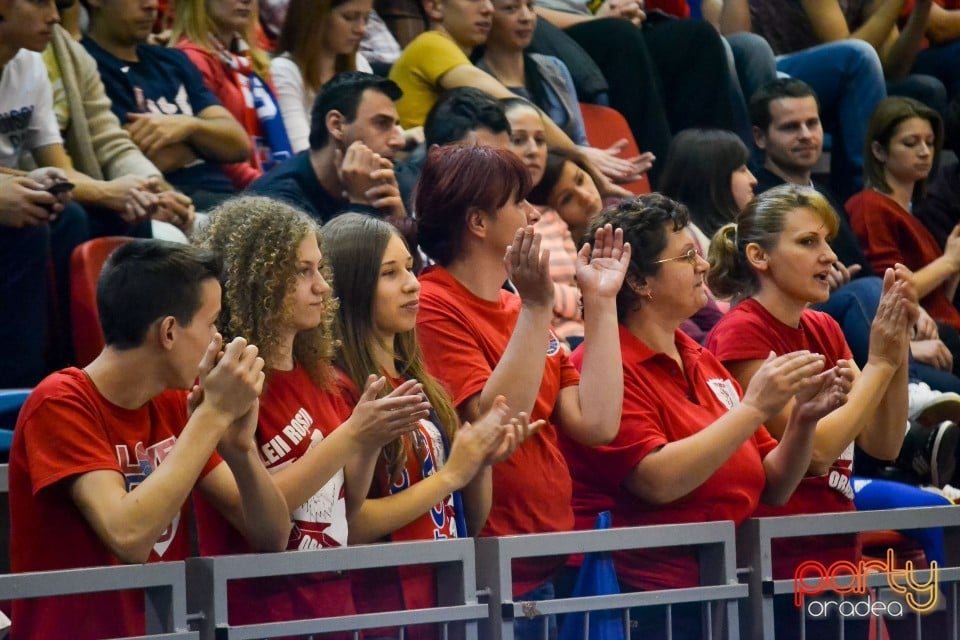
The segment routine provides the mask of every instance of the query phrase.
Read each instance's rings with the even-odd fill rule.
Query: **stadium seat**
[[[621,155],[625,157],[634,157],[640,154],[640,150],[624,117],[617,111],[611,108],[599,105],[580,103],[580,107],[584,123],[586,134],[591,146],[598,148],[608,148],[620,139],[627,139],[627,145]],[[639,180],[619,185],[636,195],[651,193],[651,187],[647,176],[643,175]]]
[[[105,237],[88,241],[76,247],[72,253],[70,266],[71,320],[76,366],[83,367],[90,363],[100,352],[105,344],[98,316],[96,298],[96,287],[98,278],[104,263],[112,251],[122,244],[132,240],[127,237]]]

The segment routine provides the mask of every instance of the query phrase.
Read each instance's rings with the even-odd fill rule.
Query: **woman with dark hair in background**
[[[280,109],[293,152],[298,153],[309,147],[310,115],[315,98],[321,87],[339,72],[354,70],[373,73],[369,63],[358,51],[359,45],[365,34],[367,20],[372,10],[373,0],[290,0],[285,19],[277,44],[276,57],[269,63]]]
[[[719,228],[734,220],[737,214],[744,209],[753,196],[757,181],[749,169],[749,151],[740,138],[729,131],[717,129],[688,129],[677,134],[671,144],[668,161],[663,167],[659,190],[663,194],[684,204],[690,212],[691,229],[705,255],[709,249],[710,241]]]
[[[934,341],[936,350],[927,355],[914,354],[921,360],[942,369],[960,372],[960,314],[953,303],[960,278],[960,227],[955,227],[947,238],[945,246],[941,248],[934,237],[912,213],[912,208],[924,195],[927,179],[937,162],[943,139],[942,120],[937,112],[912,99],[896,97],[883,100],[877,107],[868,125],[864,167],[865,190],[853,196],[846,204],[852,227],[874,268],[879,271],[900,262],[913,271],[913,281],[922,305],[937,323],[924,337]]]

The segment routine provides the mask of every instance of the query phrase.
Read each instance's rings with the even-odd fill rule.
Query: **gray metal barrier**
[[[541,619],[543,626],[543,638],[547,638],[548,615],[585,612],[585,627],[591,611],[619,609],[626,630],[630,625],[629,608],[687,603],[704,603],[704,628],[708,637],[739,638],[738,600],[748,596],[746,585],[738,584],[736,573],[735,530],[731,521],[697,524],[669,525],[477,539],[478,576],[480,589],[489,591],[490,618],[481,623],[481,637],[485,640],[514,640],[513,620],[522,617]],[[694,546],[698,549],[702,585],[697,587],[529,602],[514,601],[512,597],[512,560],[590,552],[673,547]]]
[[[140,636],[135,640],[197,640],[199,634],[188,630],[186,607],[185,567],[183,562],[163,562],[153,564],[90,568],[56,571],[13,574],[0,576],[0,600],[7,600],[104,592],[131,589],[140,589],[144,590],[146,630],[148,635]],[[16,627],[16,619],[11,622]]]
[[[750,586],[750,597],[744,611],[744,638],[774,640],[774,597],[801,591],[808,595],[835,584],[844,590],[854,588],[856,579],[869,588],[889,587],[889,573],[881,571],[859,572],[848,579],[841,577],[830,578],[827,571],[817,575],[807,575],[796,584],[794,578],[774,580],[771,546],[772,539],[877,531],[930,528],[943,528],[947,550],[947,567],[938,567],[936,578],[940,587],[939,594],[946,602],[936,610],[944,613],[945,622],[937,631],[927,635],[938,640],[943,638],[960,639],[958,628],[958,591],[960,579],[960,510],[957,506],[933,507],[751,519],[745,521],[738,531],[737,545],[741,552],[741,560],[749,563],[747,580]],[[879,628],[885,607],[868,612],[849,601],[848,610],[859,618],[861,613]],[[923,616],[902,606],[904,615],[912,616],[911,637],[923,638]],[[931,570],[913,569],[915,578],[922,585],[931,580]],[[807,599],[797,611],[798,624],[804,628]],[[838,627],[842,625],[843,615],[835,615]],[[827,616],[828,604],[820,603],[820,607]],[[833,607],[839,610],[839,603],[844,602],[842,595]],[[892,576],[894,580],[902,580],[903,573]],[[887,618],[887,625],[896,622]]]
[[[477,640],[477,621],[488,616],[487,606],[477,602],[474,540],[470,539],[397,543],[258,555],[241,555],[191,559],[187,561],[188,599],[192,620],[198,623],[202,640],[241,640],[359,630],[383,627],[402,627],[406,625],[432,624],[441,625],[443,638],[454,637]],[[289,621],[281,621],[253,625],[229,626],[227,584],[229,580],[409,565],[431,565],[437,572],[438,606],[434,608]]]

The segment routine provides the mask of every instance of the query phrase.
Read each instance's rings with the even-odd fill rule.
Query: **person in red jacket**
[[[954,228],[941,248],[930,231],[912,214],[912,209],[924,195],[928,178],[937,161],[943,140],[943,124],[939,113],[910,98],[892,97],[879,103],[868,125],[864,170],[865,189],[848,200],[845,206],[853,229],[874,269],[879,272],[900,262],[913,271],[913,281],[923,306],[939,325],[942,332],[945,328],[954,338],[960,327],[960,313],[953,304],[960,275],[960,226]],[[954,355],[954,373],[960,366],[960,340],[945,340]]]

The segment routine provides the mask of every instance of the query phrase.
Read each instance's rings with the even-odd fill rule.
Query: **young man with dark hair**
[[[412,194],[427,153],[432,148],[449,144],[472,144],[505,149],[509,146],[511,130],[504,108],[500,101],[483,91],[472,87],[460,87],[442,93],[427,115],[424,125],[425,143],[411,154],[410,158],[397,164],[397,178],[404,203],[410,208],[412,203]]]
[[[285,161],[252,184],[247,192],[282,199],[304,209],[322,224],[344,210],[365,212],[397,222],[406,218],[406,211],[401,200],[393,165],[394,154],[405,146],[395,104],[402,93],[394,82],[378,76],[355,71],[340,73],[324,86],[316,98],[311,114],[310,148]]]
[[[763,164],[755,173],[758,183],[755,192],[760,193],[785,182],[814,187],[825,196],[839,216],[840,228],[832,244],[839,257],[839,266],[856,267],[855,272],[872,275],[872,270],[851,228],[840,201],[836,200],[826,185],[814,180],[813,171],[823,152],[823,129],[817,95],[811,87],[801,80],[790,78],[776,80],[761,87],[751,98],[749,105],[755,146],[763,153]],[[843,269],[836,274],[838,286],[850,280]]]
[[[287,505],[260,460],[253,437],[264,375],[257,348],[239,337],[223,348],[215,326],[220,311],[219,259],[213,254],[193,247],[148,239],[119,247],[107,262],[98,284],[98,306],[107,346],[85,369],[68,368],[51,375],[37,386],[20,412],[10,456],[11,563],[14,573],[185,559],[190,550],[187,501],[196,486],[257,549],[276,551],[285,548],[290,526]],[[143,595],[124,591],[100,594],[14,601],[11,638],[101,638],[144,634]]]

